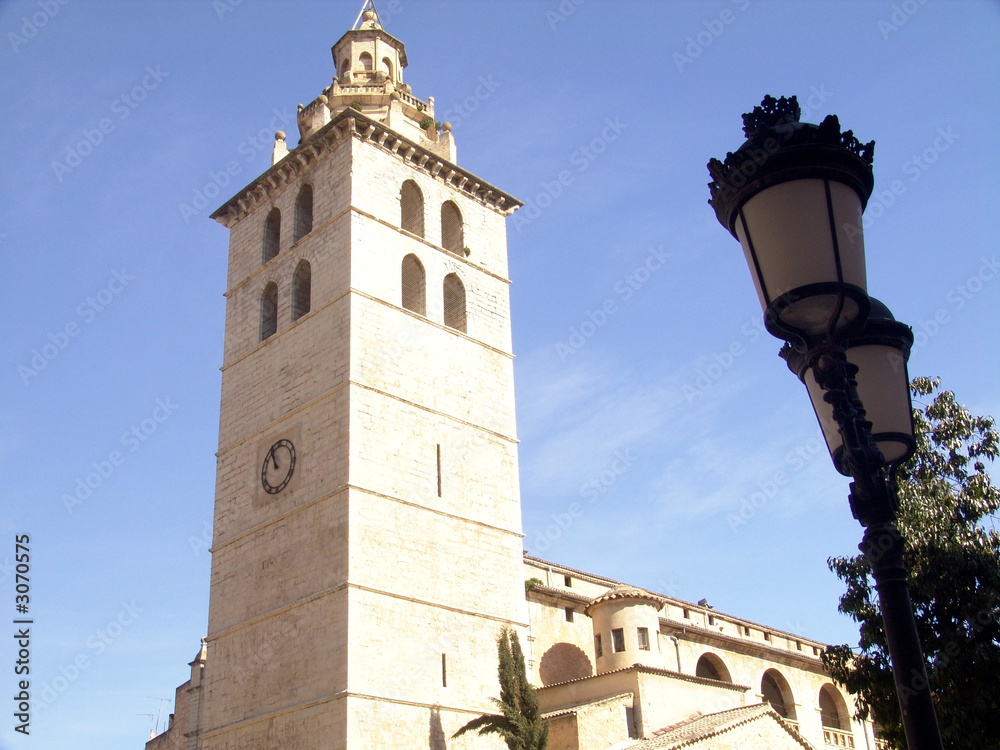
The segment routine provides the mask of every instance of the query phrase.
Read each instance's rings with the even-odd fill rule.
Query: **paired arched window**
[[[401,209],[401,228],[420,237],[425,237],[424,222],[424,202],[421,190],[413,180],[406,180],[402,186],[400,195]]]
[[[422,264],[416,255],[410,254],[403,258],[401,269],[402,304],[404,308],[422,315],[426,315],[426,274]]]
[[[794,721],[796,717],[793,698],[790,687],[781,673],[774,669],[769,669],[763,674],[761,685],[761,692],[765,701],[782,717]]]
[[[845,700],[834,686],[827,684],[820,689],[819,702],[822,727],[845,731],[850,731],[850,721],[848,708]]]
[[[446,201],[441,208],[441,225],[442,237],[441,246],[448,250],[457,254],[464,255],[464,235],[462,217],[457,205],[452,201]]]
[[[262,252],[262,265],[266,263],[278,255],[279,251],[281,216],[279,209],[273,208],[266,217],[264,225]]]
[[[363,70],[369,72],[373,70],[373,59],[371,55],[367,52],[362,52],[359,57],[359,62]]]
[[[277,286],[275,282],[269,282],[265,288],[260,300],[260,341],[263,341],[276,333],[277,329],[277,313],[278,309],[277,290]]]
[[[292,286],[292,321],[294,322],[309,312],[311,308],[311,267],[309,262],[303,259],[299,263],[293,275]]]
[[[303,237],[312,231],[313,219],[313,188],[309,185],[304,185],[300,190],[295,205],[294,232],[293,243],[298,241]]]
[[[715,654],[707,653],[699,657],[696,667],[695,676],[726,682],[732,682],[731,674],[722,659]]]
[[[443,285],[444,319],[445,326],[467,333],[466,296],[464,285],[456,273],[450,273],[444,278]]]

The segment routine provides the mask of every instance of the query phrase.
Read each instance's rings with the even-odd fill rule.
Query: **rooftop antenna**
[[[355,22],[352,27],[352,30],[356,30],[366,10],[370,10],[375,13],[376,20],[380,26],[382,26],[382,22],[374,3],[374,0],[365,0]]]
[[[148,716],[151,722],[151,726],[149,738],[150,740],[154,739],[157,735],[153,725],[153,719],[154,715],[151,713],[140,713],[136,715]]]
[[[159,701],[159,707],[156,718],[156,723],[155,727],[157,732],[159,732],[160,720],[162,713],[162,705],[164,701],[170,702],[172,700],[169,698],[160,698],[149,696],[147,696],[148,698]]]

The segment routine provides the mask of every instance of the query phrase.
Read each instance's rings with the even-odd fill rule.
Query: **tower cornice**
[[[348,137],[370,142],[430,176],[500,214],[509,215],[522,206],[523,202],[427,148],[405,137],[383,124],[351,108],[339,113],[278,162],[237,193],[210,216],[229,228],[258,206],[269,201],[273,193],[295,179],[301,171],[325,152],[333,149]]]

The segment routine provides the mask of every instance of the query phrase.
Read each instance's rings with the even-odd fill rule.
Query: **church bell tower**
[[[417,99],[402,79],[407,60],[404,44],[385,32],[370,1],[358,23],[332,47],[335,78],[298,116],[299,144],[291,149],[278,132],[271,167],[212,214],[230,230],[227,303],[209,621],[197,718],[189,717],[188,747],[210,750],[384,748],[441,748],[459,726],[494,707],[488,698],[498,696],[494,643],[503,625],[526,625],[505,221],[521,202],[457,165],[451,129],[434,121],[434,101]],[[492,746],[472,734],[446,744],[450,748]]]

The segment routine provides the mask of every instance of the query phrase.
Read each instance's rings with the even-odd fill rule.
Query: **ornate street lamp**
[[[711,203],[721,224],[741,243],[754,282],[768,331],[786,342],[781,354],[806,386],[837,470],[853,478],[849,496],[852,513],[866,529],[860,548],[869,562],[876,585],[909,750],[940,750],[942,745],[918,637],[902,559],[904,543],[895,525],[898,502],[891,472],[915,450],[906,364],[913,338],[908,327],[895,321],[885,306],[868,297],[861,216],[873,189],[872,161],[875,142],[861,144],[850,131],[842,132],[837,117],[830,115],[819,125],[799,123],[800,109],[795,97],[778,99],[768,96],[753,112],[743,115],[746,142],[722,161],[709,161]]]
[[[872,423],[872,436],[891,473],[914,454],[915,445],[907,363],[914,336],[908,326],[896,321],[884,304],[870,297],[871,308],[862,331],[844,340],[847,361],[859,368],[856,376],[858,397],[865,406],[867,419]],[[824,399],[825,394],[819,385],[804,352],[787,343],[780,352],[792,372],[796,374],[806,387],[834,464],[841,474],[852,476],[845,462],[844,445],[837,423],[833,416],[833,406]]]

